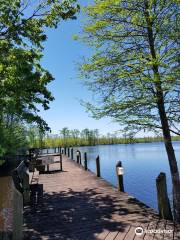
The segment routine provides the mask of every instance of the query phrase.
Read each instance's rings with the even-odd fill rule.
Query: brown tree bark
[[[159,103],[158,105],[159,113],[161,121],[162,128],[165,146],[168,157],[171,174],[171,176],[173,187],[173,196],[175,220],[178,222],[180,222],[180,181],[177,163],[173,147],[172,142],[169,126],[166,114],[164,105],[163,103]]]
[[[167,115],[165,109],[164,96],[161,82],[161,78],[158,65],[156,63],[156,53],[154,41],[153,27],[153,23],[150,17],[149,12],[149,4],[147,0],[145,0],[144,3],[145,8],[145,12],[144,12],[146,20],[147,26],[147,30],[149,47],[152,58],[154,60],[155,64],[153,65],[154,79],[155,86],[156,92],[157,106],[161,123],[164,141],[167,154],[170,168],[172,182],[173,188],[173,196],[175,220],[180,223],[180,180],[178,168],[176,158],[173,147],[170,130]]]

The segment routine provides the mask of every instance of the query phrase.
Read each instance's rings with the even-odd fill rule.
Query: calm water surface
[[[168,192],[171,199],[172,196],[171,193],[171,181],[169,168],[168,161],[166,154],[165,148],[163,143],[157,142],[159,143],[149,143],[129,144],[107,145],[94,146],[86,147],[82,147],[78,148],[82,153],[87,152],[88,160],[88,167],[91,171],[95,172],[95,159],[98,155],[100,156],[101,172],[102,177],[115,186],[117,186],[117,181],[115,173],[115,166],[118,160],[122,161],[125,173],[124,176],[124,181],[125,191],[132,195],[154,209],[157,209],[156,188],[156,178],[160,172],[165,172],[167,177]],[[175,142],[173,143],[178,163],[179,168],[180,170],[180,142]],[[76,151],[75,147],[73,151]]]

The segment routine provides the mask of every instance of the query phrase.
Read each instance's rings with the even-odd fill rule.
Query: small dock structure
[[[70,159],[70,153],[67,157],[64,153],[59,164],[59,156],[54,157],[55,161],[48,166],[46,171],[39,175],[35,174],[36,181],[35,185],[43,186],[43,194],[41,188],[40,201],[32,201],[30,205],[24,207],[24,225],[23,232],[25,240],[33,239],[42,240],[132,240],[180,240],[180,229],[178,225],[174,225],[172,221],[160,219],[158,214],[155,211],[128,194],[122,191],[121,192],[116,188],[92,172],[87,170],[87,163],[84,167],[80,164]],[[31,189],[33,184],[33,175],[31,181]]]

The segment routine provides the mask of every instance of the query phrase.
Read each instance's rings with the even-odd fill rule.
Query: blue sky
[[[43,66],[51,72],[55,79],[48,87],[51,91],[54,97],[55,97],[55,101],[50,104],[50,109],[47,111],[41,111],[40,114],[47,122],[51,128],[53,133],[57,133],[62,128],[67,126],[71,129],[77,128],[80,129],[86,128],[95,129],[99,129],[101,133],[113,132],[119,129],[119,124],[113,123],[111,119],[107,119],[95,120],[91,118],[84,107],[80,105],[79,100],[80,99],[92,100],[92,93],[87,90],[82,84],[81,80],[78,79],[77,64],[82,57],[90,54],[91,50],[86,46],[78,41],[74,41],[72,36],[80,32],[82,24],[81,21],[83,17],[81,15],[75,20],[70,20],[65,22],[61,22],[58,29],[48,29],[47,32],[48,39],[45,45],[44,56],[42,62]]]

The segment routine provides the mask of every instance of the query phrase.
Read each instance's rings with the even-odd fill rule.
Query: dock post
[[[84,156],[84,167],[87,172],[87,153],[85,151]]]
[[[23,187],[23,199],[24,205],[28,205],[30,202],[30,192],[29,177],[29,172],[30,171],[26,170],[27,171],[23,170],[23,177],[22,175],[23,179],[22,177]]]
[[[62,153],[60,151],[60,169],[62,172]]]
[[[80,163],[80,151],[78,149],[76,152],[77,163]]]
[[[82,164],[81,157],[81,152],[79,150],[79,163]]]
[[[68,149],[68,157],[70,157],[70,148],[68,147],[67,151]]]
[[[124,170],[122,166],[122,162],[120,160],[116,165],[116,171],[118,183],[118,190],[122,192],[124,192],[124,183],[123,178]]]
[[[157,178],[156,179],[157,194],[158,204],[159,214],[161,218],[168,220],[173,220],[170,204],[167,192],[166,175],[165,173],[161,172]]]
[[[73,161],[73,148],[71,148],[71,158]]]
[[[97,177],[100,177],[101,176],[100,171],[100,161],[99,154],[96,159],[96,173]]]
[[[68,148],[64,147],[64,152],[65,156],[67,153],[67,149]]]

